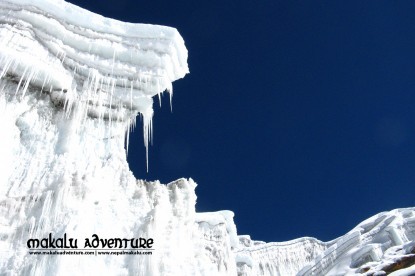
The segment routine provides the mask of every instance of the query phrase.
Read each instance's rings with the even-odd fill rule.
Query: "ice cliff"
[[[151,137],[151,128],[153,97],[165,91],[172,94],[172,82],[187,74],[187,52],[183,40],[176,29],[160,26],[125,23],[102,17],[65,2],[57,0],[0,0],[0,130],[0,275],[297,275],[338,275],[360,273],[379,273],[383,270],[398,270],[404,267],[410,274],[414,251],[415,209],[403,209],[380,214],[361,224],[344,236],[331,242],[322,242],[312,238],[304,238],[282,243],[267,243],[252,241],[249,236],[238,236],[231,211],[196,213],[195,182],[191,179],[180,179],[167,185],[135,179],[128,167],[125,146],[128,142],[129,129],[135,125],[137,116],[141,118],[146,147]],[[154,240],[152,255],[88,256],[32,255],[26,241],[31,238],[44,238],[52,233],[55,237],[69,236],[78,239],[82,248],[84,239],[96,233],[101,238],[150,238]],[[406,265],[392,267],[399,262]]]

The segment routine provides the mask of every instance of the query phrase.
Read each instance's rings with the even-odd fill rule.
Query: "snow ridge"
[[[237,270],[239,276],[258,275],[296,275],[300,276],[319,275],[333,276],[338,275],[385,275],[391,273],[391,275],[415,275],[415,208],[404,208],[378,214],[364,221],[343,236],[329,242],[322,242],[313,238],[303,238],[281,243],[267,243],[251,241],[249,236],[240,236],[240,241],[243,246],[236,251]]]

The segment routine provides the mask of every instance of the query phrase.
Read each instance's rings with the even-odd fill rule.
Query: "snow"
[[[398,209],[378,214],[366,220],[344,235],[332,241],[323,242],[313,238],[301,238],[286,242],[273,243],[267,243],[252,241],[248,235],[239,236],[240,246],[236,251],[236,258],[238,275],[325,275],[329,276],[340,275],[385,275],[386,271],[392,275],[411,275],[415,261],[415,208],[407,208],[405,209]],[[410,268],[401,268],[399,264],[408,263]]]
[[[415,237],[415,229],[412,222],[415,216],[415,208],[408,208],[406,209],[398,209],[388,212],[383,212],[368,219],[361,223],[344,236],[336,240],[335,244],[322,253],[319,257],[314,260],[301,270],[297,275],[355,275],[363,272],[372,273],[381,273],[382,269],[389,263],[394,263],[399,259],[409,254],[408,250],[413,250],[413,241]]]
[[[384,270],[392,270],[397,262],[412,263],[415,253],[415,208],[398,209],[373,216],[339,238],[328,242],[306,237],[284,242],[267,243],[253,240],[247,235],[238,235],[233,212],[224,211],[196,213],[196,183],[191,179],[179,179],[166,185],[135,179],[127,164],[125,147],[130,129],[135,127],[137,115],[142,119],[146,147],[151,139],[153,107],[153,97],[165,91],[172,93],[172,82],[187,74],[187,52],[182,38],[175,28],[150,25],[126,23],[102,17],[60,0],[0,0],[0,130],[0,239],[0,275],[253,275],[354,275],[358,273],[382,274]],[[103,239],[120,238],[154,239],[153,255],[46,256],[30,254],[25,242],[31,238],[47,238],[50,234],[75,238],[81,243],[95,234]],[[399,270],[391,271],[392,275],[411,275],[415,270],[412,264]]]
[[[0,77],[11,76],[18,81],[15,93],[20,98],[24,97],[29,86],[38,87],[42,92],[51,93],[54,104],[64,105],[68,113],[72,110],[74,104],[88,116],[108,120],[118,120],[125,121],[126,133],[134,123],[138,112],[143,118],[143,128],[146,148],[151,137],[151,124],[153,113],[153,102],[152,97],[165,91],[172,93],[172,82],[183,77],[188,72],[187,61],[187,52],[182,38],[175,28],[143,24],[134,24],[122,22],[97,15],[66,2],[49,0],[35,1],[26,0],[8,1],[1,0],[0,4],[1,38],[0,67],[2,68]]]
[[[255,241],[252,241],[249,236],[240,236],[240,243],[242,246],[237,250],[238,270],[242,275],[295,275],[303,267],[310,262],[325,250],[332,242],[325,243],[313,238],[306,237],[284,242],[275,242],[267,243]],[[246,263],[242,260],[248,259]]]

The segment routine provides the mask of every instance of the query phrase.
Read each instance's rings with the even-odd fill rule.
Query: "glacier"
[[[415,275],[415,208],[398,209],[378,214],[366,220],[344,235],[332,241],[325,242],[306,237],[284,242],[267,243],[253,240],[247,235],[238,235],[231,211],[196,213],[196,183],[191,179],[180,179],[165,185],[157,181],[151,182],[135,179],[126,160],[130,129],[136,126],[136,118],[141,119],[145,148],[152,139],[153,98],[166,91],[172,96],[172,82],[184,77],[188,72],[186,47],[177,29],[161,26],[128,23],[106,18],[60,0],[0,0],[0,130],[0,267],[0,275],[270,275],[385,275]],[[105,255],[95,256],[75,255],[70,256],[32,254],[27,245],[28,239],[48,237],[52,232],[55,237],[69,236],[77,239],[82,247],[84,239],[96,234],[101,238],[147,238],[155,241],[150,255]]]

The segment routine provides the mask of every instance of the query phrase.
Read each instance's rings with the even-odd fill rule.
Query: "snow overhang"
[[[135,123],[135,117],[139,112],[143,117],[144,136],[146,145],[151,136],[151,122],[153,114],[153,96],[167,91],[172,95],[172,82],[185,76],[188,72],[187,51],[182,38],[175,28],[145,24],[127,23],[103,17],[61,0],[0,0],[0,78],[8,78],[17,83],[16,98],[23,97],[29,87],[49,94],[54,105],[71,111],[74,105],[85,111],[86,117],[114,121],[124,121],[128,127]]]

